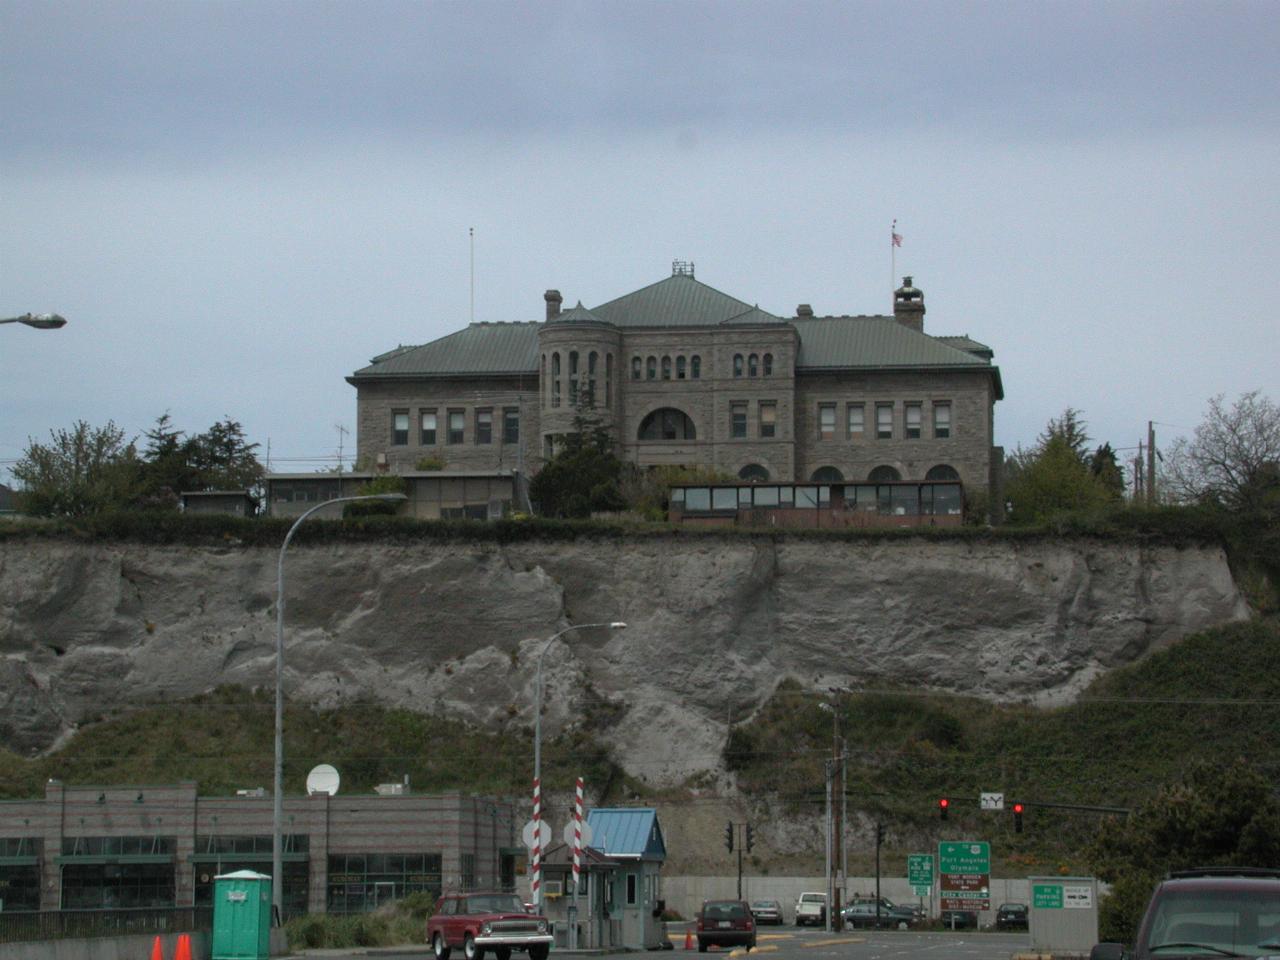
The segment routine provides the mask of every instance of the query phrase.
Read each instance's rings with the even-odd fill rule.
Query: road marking
[[[837,938],[803,943],[802,946],[808,948],[853,943],[861,943],[866,942],[866,938],[860,937],[851,937],[847,938]]]
[[[749,952],[751,954],[766,952],[777,952],[778,946],[757,946]],[[745,956],[749,954],[744,948],[736,948],[727,955],[733,957]]]
[[[757,937],[758,940],[785,940],[794,939],[795,934],[764,934]]]

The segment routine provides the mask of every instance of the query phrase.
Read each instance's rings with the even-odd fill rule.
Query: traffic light
[[[948,819],[949,803],[949,798],[943,797],[938,800],[940,819],[944,821]]]
[[[1013,813],[1014,829],[1015,833],[1021,833],[1023,830],[1023,819],[1024,805],[1019,802],[1013,804]]]
[[[727,850],[732,853],[734,848],[734,825],[731,821],[727,823],[725,831],[725,839]]]
[[[745,849],[749,854],[753,848],[753,829],[750,823],[745,824]]]

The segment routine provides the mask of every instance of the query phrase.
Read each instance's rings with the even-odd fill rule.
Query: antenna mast
[[[475,318],[474,314],[475,296],[475,280],[474,239],[474,227],[469,227],[470,249],[470,322],[474,323]]]

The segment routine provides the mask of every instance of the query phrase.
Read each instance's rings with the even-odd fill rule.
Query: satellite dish
[[[332,796],[337,794],[340,783],[340,775],[336,768],[328,764],[319,764],[310,771],[306,780],[307,794],[323,793]]]

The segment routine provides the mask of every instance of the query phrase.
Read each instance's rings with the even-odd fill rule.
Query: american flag
[[[902,236],[896,232],[896,219],[895,219],[891,228],[891,242],[893,247],[901,247],[902,243]]]

